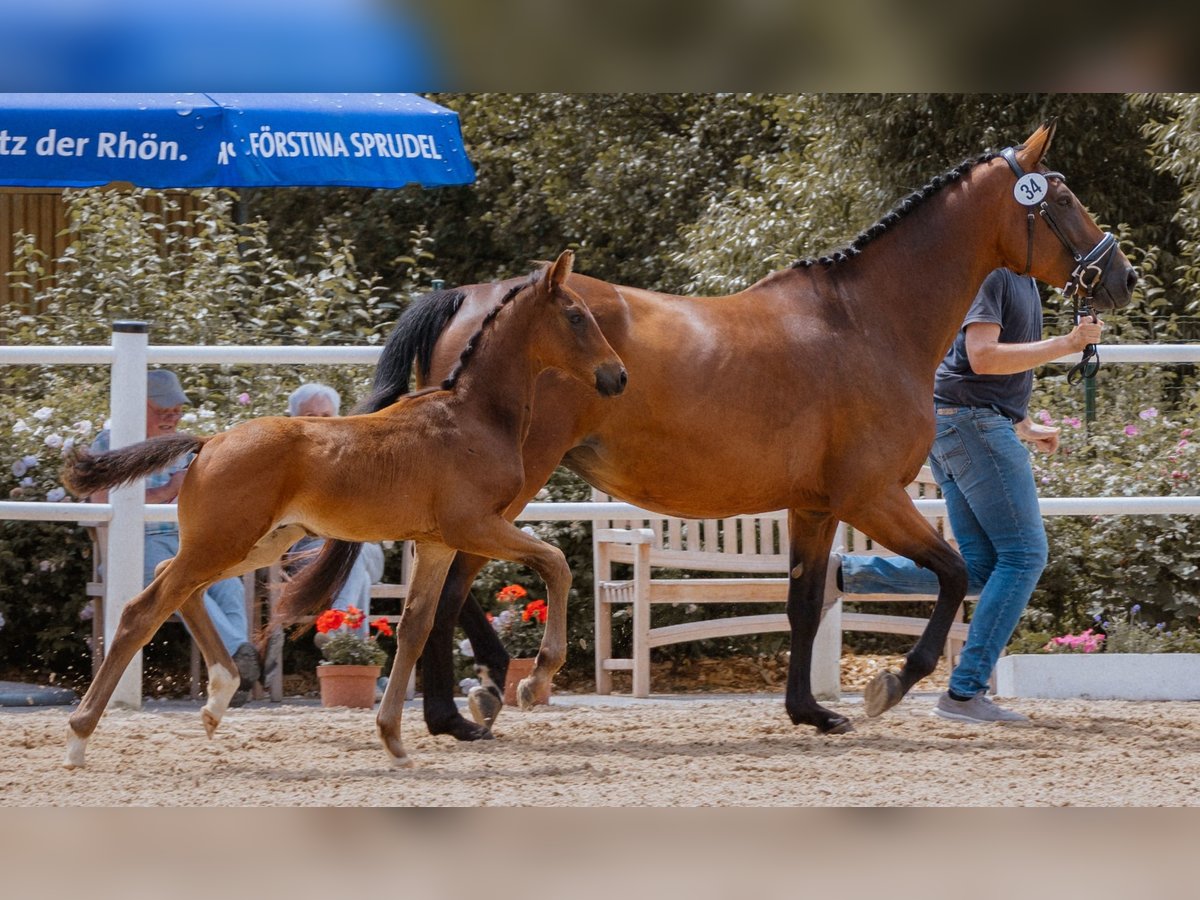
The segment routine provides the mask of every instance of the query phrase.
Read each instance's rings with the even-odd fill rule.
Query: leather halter
[[[1075,300],[1081,286],[1084,291],[1083,299],[1089,301],[1112,259],[1112,252],[1116,246],[1116,238],[1110,233],[1105,233],[1093,248],[1086,253],[1079,252],[1056,221],[1047,201],[1043,199],[1036,207],[1029,207],[1027,215],[1028,229],[1027,260],[1024,275],[1029,274],[1032,262],[1034,219],[1035,209],[1072,257],[1076,264],[1063,290],[1064,296]],[[1001,151],[1001,155],[1019,180],[1026,174],[1016,158],[1015,148],[1010,147]],[[1065,182],[1065,177],[1059,172],[1048,172],[1045,177]]]
[[[1096,321],[1090,305],[1091,298],[1112,260],[1116,242],[1114,235],[1106,232],[1093,248],[1086,253],[1079,252],[1056,221],[1046,199],[1026,209],[1028,229],[1026,266],[1023,275],[1029,275],[1032,263],[1035,209],[1077,264],[1063,289],[1063,296],[1072,300],[1075,324],[1085,315],[1089,315]],[[1099,368],[1099,355],[1095,344],[1088,344],[1084,349],[1081,361],[1070,370],[1067,377],[1069,383],[1074,384],[1081,378],[1092,378]],[[1016,157],[1015,148],[1009,146],[1000,153],[1018,180],[1026,174]],[[1045,178],[1065,182],[1065,177],[1060,172],[1047,172]],[[1080,303],[1080,287],[1084,292]]]

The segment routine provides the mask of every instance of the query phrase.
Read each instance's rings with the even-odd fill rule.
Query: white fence
[[[150,346],[147,325],[139,322],[116,322],[111,346],[0,346],[0,365],[111,365],[111,446],[117,448],[145,438],[146,372],[150,364],[375,364],[382,349],[375,347],[243,346]],[[131,485],[111,492],[109,504],[0,502],[0,519],[74,522],[103,521],[110,522],[104,617],[106,642],[110,643],[124,605],[142,590],[144,522],[177,520],[175,505],[145,505],[142,481]],[[1200,496],[1167,497],[1042,498],[1039,505],[1044,515],[1200,514]],[[626,503],[534,503],[528,504],[518,519],[530,521],[590,521],[614,518],[638,518],[649,513]],[[1200,344],[1102,346],[1104,364],[1184,363],[1200,362]],[[141,701],[141,655],[132,661],[111,699],[113,704],[139,708]],[[916,505],[925,514],[944,513],[942,500],[917,500]],[[1071,365],[1076,357],[1063,357],[1055,362]]]

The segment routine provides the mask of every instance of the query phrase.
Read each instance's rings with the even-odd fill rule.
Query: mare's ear
[[[574,257],[574,252],[568,249],[563,251],[552,265],[548,268],[545,279],[548,289],[552,292],[561,286],[572,272]]]
[[[1046,120],[1018,149],[1017,156],[1018,160],[1025,172],[1034,171],[1048,151],[1056,129],[1057,117]]]

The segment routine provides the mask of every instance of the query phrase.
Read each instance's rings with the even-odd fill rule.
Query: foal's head
[[[593,385],[602,396],[617,396],[625,389],[627,374],[621,359],[611,347],[583,299],[564,283],[572,271],[574,252],[567,249],[546,269],[532,278],[528,286],[512,299],[515,305],[533,305],[532,325],[527,336],[533,356],[548,367],[556,368],[585,383]]]
[[[1000,242],[1010,268],[1033,275],[1048,284],[1065,285],[1096,308],[1118,308],[1129,304],[1137,274],[1111,236],[1100,229],[1068,187],[1063,174],[1049,169],[1043,162],[1054,134],[1056,124],[1052,121],[1039,127],[1024,144],[1003,153],[989,163],[1004,183],[1001,214],[1004,225]]]

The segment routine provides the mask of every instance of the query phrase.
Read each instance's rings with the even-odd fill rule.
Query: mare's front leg
[[[184,578],[180,567],[173,559],[148,586],[124,607],[110,647],[106,648],[105,657],[77,710],[68,719],[67,751],[63,764],[69,769],[84,766],[87,741],[95,729],[122,674],[132,658],[148,641],[180,604],[180,599],[203,589],[194,578]]]
[[[811,724],[824,734],[839,734],[853,730],[849,719],[820,705],[813,696],[811,684],[812,647],[822,617],[825,574],[837,522],[833,516],[790,510],[789,515],[790,557],[791,566],[787,605],[787,612],[790,628],[790,654],[785,706],[793,725]]]
[[[418,542],[412,581],[407,600],[396,631],[396,653],[388,683],[377,714],[377,729],[392,766],[399,767],[412,765],[400,740],[404,697],[410,674],[425,645],[433,623],[438,601],[447,572],[455,557],[455,549],[439,544]]]
[[[885,671],[875,677],[864,692],[865,710],[868,716],[877,716],[898,703],[917,682],[933,672],[968,587],[968,572],[962,557],[948,545],[914,506],[912,500],[902,488],[897,487],[884,495],[875,497],[869,507],[858,514],[845,516],[847,522],[876,541],[935,573],[939,581],[939,593],[934,609],[920,638],[906,657],[905,663],[899,672]]]
[[[525,532],[506,519],[491,518],[472,522],[454,531],[456,543],[475,554],[518,563],[534,569],[545,583],[547,592],[547,619],[542,641],[532,674],[521,681],[518,687],[518,700],[523,710],[535,706],[536,697],[549,689],[553,676],[565,663],[566,641],[567,598],[571,582],[571,572],[564,555],[559,549]]]

